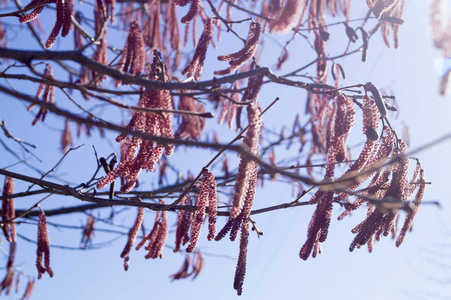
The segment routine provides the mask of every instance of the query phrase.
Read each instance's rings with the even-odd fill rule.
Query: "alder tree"
[[[2,0],[0,12],[0,90],[2,103],[21,102],[24,127],[43,137],[57,134],[61,143],[50,145],[45,137],[36,145],[15,134],[18,130],[3,121],[5,115],[17,113],[2,109],[1,170],[3,185],[1,214],[2,246],[9,254],[0,290],[8,295],[21,277],[28,279],[23,298],[29,298],[37,278],[58,276],[57,261],[51,260],[52,239],[47,227],[79,226],[50,222],[52,217],[77,213],[85,216],[86,222],[81,231],[80,249],[92,248],[98,222],[115,229],[117,216],[128,215],[128,231],[125,245],[115,242],[126,272],[131,267],[134,256],[156,259],[184,255],[186,259],[180,270],[175,270],[172,279],[194,278],[201,272],[204,260],[198,244],[219,243],[226,238],[236,241],[239,252],[233,287],[240,296],[245,288],[246,263],[249,234],[263,235],[252,216],[282,209],[302,210],[305,205],[315,208],[298,254],[304,261],[327,249],[327,237],[332,218],[356,218],[348,215],[357,210],[367,211],[365,219],[355,219],[354,237],[346,246],[352,251],[365,246],[371,253],[375,242],[386,236],[394,237],[396,246],[401,245],[420,207],[427,182],[419,160],[408,155],[407,144],[391,123],[398,109],[394,95],[385,93],[375,82],[342,83],[347,73],[358,72],[358,65],[372,60],[371,45],[383,41],[387,47],[397,48],[402,31],[405,0],[368,0],[359,2],[348,0],[265,0],[247,1],[225,0],[79,0],[32,0],[28,3]],[[274,199],[271,206],[259,204],[260,192],[272,183],[284,184],[295,193],[291,199]],[[15,259],[17,238],[36,244],[36,252],[28,255],[31,266],[36,256],[36,269],[17,267]],[[80,161],[78,170],[63,170],[65,159],[80,150],[82,139],[93,155]],[[281,115],[277,120],[264,118],[270,113],[274,114],[294,96],[299,105],[291,108],[292,116]],[[441,49],[449,49],[446,30],[436,29],[433,42]],[[42,162],[36,151],[48,147],[57,160]],[[442,25],[435,0],[432,19],[437,29]],[[21,235],[22,227],[32,223],[36,236]],[[46,206],[50,199],[60,199],[60,206]],[[354,56],[356,64],[341,63]],[[74,205],[65,205],[67,197]]]

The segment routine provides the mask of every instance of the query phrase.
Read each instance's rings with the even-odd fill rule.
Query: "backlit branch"
[[[78,63],[97,73],[104,74],[128,84],[135,84],[147,88],[157,90],[171,90],[175,89],[182,90],[200,90],[216,86],[227,83],[232,83],[239,80],[248,78],[253,76],[262,75],[266,76],[269,80],[275,83],[296,87],[308,90],[320,89],[331,90],[336,88],[326,84],[308,83],[292,80],[275,75],[269,68],[264,67],[258,68],[248,71],[209,80],[197,82],[164,82],[144,79],[115,69],[104,65],[92,60],[84,55],[79,51],[28,51],[0,48],[0,57],[12,59],[28,64],[35,60],[49,60],[53,61],[68,60]]]

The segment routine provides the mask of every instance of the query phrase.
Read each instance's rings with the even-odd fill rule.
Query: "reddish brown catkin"
[[[139,207],[138,209],[138,213],[134,224],[130,230],[128,235],[128,239],[126,244],[120,256],[122,258],[124,258],[124,267],[125,271],[127,271],[129,266],[129,261],[130,251],[133,244],[136,239],[138,233],[143,221],[144,213],[144,207]]]
[[[46,271],[50,277],[53,277],[53,272],[50,266],[50,246],[47,228],[46,217],[42,211],[39,216],[37,240],[37,257],[36,264],[38,272],[38,278],[39,280]],[[44,265],[41,263],[44,259]]]
[[[163,256],[163,248],[165,244],[167,238],[168,232],[168,228],[167,215],[166,211],[163,211],[161,215],[161,220],[160,218],[159,226],[155,242],[154,243],[150,249],[149,247],[149,252],[145,257],[145,258],[149,258],[149,256],[154,259],[158,257],[162,258]]]
[[[211,198],[216,198],[216,186],[213,174],[205,167],[202,172],[203,174],[202,181],[197,202],[198,209],[194,214],[194,218],[193,223],[191,226],[191,232],[190,243],[185,252],[193,252],[194,248],[196,247],[204,219],[206,215],[206,210],[207,204],[212,203]],[[211,224],[209,221],[209,240],[213,239],[214,235],[214,229],[213,225],[216,221],[215,214],[216,216],[216,207],[211,216]]]
[[[402,243],[407,233],[411,228],[412,226],[413,220],[418,211],[420,205],[421,205],[424,194],[426,183],[425,185],[424,175],[424,171],[422,168],[419,173],[419,183],[420,187],[419,187],[414,199],[413,203],[415,206],[414,211],[410,213],[406,216],[404,224],[398,237],[396,241],[396,246],[399,247]]]
[[[156,162],[160,159],[164,151],[166,155],[171,155],[174,150],[174,144],[168,144],[162,145],[134,136],[128,144],[124,157],[121,157],[121,161],[115,169],[109,173],[97,183],[97,188],[102,188],[113,181],[118,177],[124,177],[124,183],[121,188],[121,192],[129,192],[137,183],[141,170],[154,171]],[[171,113],[151,114],[141,111],[137,111],[133,116],[127,127],[139,132],[144,132],[151,135],[173,138]],[[145,89],[141,94],[138,106],[146,108],[155,108],[168,110],[172,110],[172,99],[169,90],[159,90]],[[158,51],[154,51],[154,59],[149,72],[150,80],[163,81],[168,81],[167,75],[162,79],[160,71],[166,68],[161,59],[161,55]],[[121,133],[116,139],[117,143],[123,141],[127,136]]]
[[[209,227],[208,225],[209,232],[207,238],[209,240],[213,240],[215,236],[216,232],[217,210],[218,202],[218,198],[216,188],[216,183],[214,175],[209,171],[208,170],[209,183],[208,181],[209,187],[209,191],[208,204],[209,210],[208,215],[208,219]]]
[[[24,9],[26,9],[30,7],[35,5],[42,4],[42,5],[37,7],[33,9],[33,11],[19,18],[19,22],[22,23],[26,23],[36,19],[43,10],[47,3],[47,0],[32,0],[29,4],[24,7]]]
[[[189,77],[194,75],[195,80],[199,80],[202,71],[207,49],[211,41],[213,36],[213,32],[214,28],[212,19],[208,19],[204,25],[204,29],[200,38],[197,44],[194,55],[192,59],[181,73]]]
[[[16,242],[16,234],[15,223],[9,220],[14,219],[15,215],[15,211],[14,198],[3,198],[2,201],[2,210],[1,219],[3,223],[2,229],[6,239],[9,242]],[[14,178],[6,176],[4,180],[3,191],[3,196],[9,196],[14,194]]]
[[[62,28],[62,35],[63,37],[67,36],[71,27],[71,20],[73,13],[73,0],[56,0],[56,21],[51,33],[48,38],[45,44],[46,48],[51,48],[55,41]]]
[[[286,0],[285,3],[279,16],[276,20],[271,22],[269,28],[271,32],[285,33],[291,29],[296,23],[300,17],[304,8],[305,8],[307,4],[307,0]]]
[[[194,19],[199,10],[201,2],[200,0],[189,0],[191,1],[191,5],[189,10],[187,13],[181,20],[182,23],[187,23]]]
[[[53,103],[54,101],[54,96],[55,86],[47,84],[41,83],[38,88],[35,98],[40,98],[42,94],[42,101],[45,102]],[[48,110],[42,107],[41,107],[38,113],[32,123],[33,127],[39,120],[44,121]],[[50,64],[46,64],[46,67],[43,73],[44,77],[49,77],[50,81],[56,79],[54,78],[52,68]],[[34,104],[30,104],[27,109],[30,110],[36,105]]]
[[[180,247],[188,242],[190,238],[188,234],[192,219],[192,212],[188,210],[184,211],[185,210],[180,210],[178,214],[177,228],[176,231],[175,247],[173,251],[176,252],[180,251]],[[190,205],[190,200],[188,196],[184,196],[184,197],[180,203],[180,205]]]
[[[144,247],[147,251],[155,241],[158,233],[158,229],[160,224],[160,221],[162,213],[161,211],[157,211],[154,222],[154,225],[150,233],[143,237],[143,238],[140,243],[136,246],[136,250],[139,250],[148,240],[149,242],[148,246]]]
[[[142,70],[144,66],[145,58],[145,53],[143,37],[139,26],[136,20],[131,23],[130,28],[130,32],[127,39],[122,55],[121,59],[118,65],[119,70],[130,73],[135,76],[141,74]]]
[[[261,29],[261,25],[258,23],[251,23],[249,31],[248,38],[243,48],[239,51],[228,55],[218,56],[218,60],[223,61],[229,61],[230,67],[224,70],[216,71],[213,73],[216,75],[225,75],[230,73],[236,70],[253,57],[257,50]]]

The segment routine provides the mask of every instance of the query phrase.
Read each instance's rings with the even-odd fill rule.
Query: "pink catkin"
[[[375,182],[384,182],[383,186],[375,187],[370,187],[367,191],[372,197],[378,199],[392,199],[392,202],[401,204],[405,202],[407,196],[405,195],[407,182],[407,176],[408,160],[405,154],[405,146],[403,142],[399,141],[400,148],[395,150],[393,154],[393,159],[397,159],[394,164],[388,167]],[[386,236],[396,231],[396,219],[399,215],[399,209],[386,209],[383,202],[379,205],[372,205],[368,211],[367,218],[353,229],[352,232],[357,234],[350,246],[350,252],[356,248],[369,242],[369,250],[372,250],[372,244],[373,235],[376,240],[380,240],[382,235]],[[397,246],[399,246],[403,238],[413,219],[413,213],[407,215],[405,223],[397,242]],[[392,178],[389,184],[387,183],[388,175],[391,173]],[[372,196],[371,192],[378,190]],[[418,207],[415,208],[415,214]]]
[[[201,1],[199,0],[190,0],[191,4],[190,8],[188,12],[181,20],[182,23],[187,23],[191,21],[197,14],[199,10]],[[181,1],[178,2],[181,3]]]
[[[193,266],[193,269],[191,273],[193,274],[192,280],[193,279],[194,279],[199,275],[203,268],[204,264],[204,260],[202,256],[200,251],[196,251],[194,254],[194,258],[192,266]]]
[[[56,3],[56,21],[54,26],[45,44],[46,48],[51,48],[51,47],[54,43],[63,25],[64,19],[64,0],[57,0]]]
[[[337,99],[338,102],[337,113],[335,125],[335,137],[333,142],[337,157],[337,162],[343,162],[346,158],[346,142],[348,134],[354,125],[355,119],[355,108],[354,104],[351,99],[341,94]]]
[[[24,23],[29,22],[37,18],[44,8],[45,8],[46,4],[53,3],[57,3],[57,0],[32,0],[31,2],[24,7],[24,9],[28,9],[29,8],[37,5],[41,5],[34,8],[32,12],[24,15],[21,17],[19,17],[19,21],[20,23]]]
[[[167,220],[166,211],[162,211],[161,213],[157,215],[154,226],[149,236],[150,236],[148,245],[144,248],[149,251],[145,257],[147,259],[151,258],[155,259],[158,257],[163,258],[163,248],[165,244],[167,238],[168,232],[168,227]],[[165,203],[161,201],[162,205]]]
[[[189,77],[194,75],[195,79],[198,80],[200,79],[200,75],[202,71],[207,49],[212,39],[213,35],[213,23],[212,19],[208,19],[205,23],[203,32],[197,44],[194,55],[192,59],[181,73]]]
[[[206,215],[206,208],[209,203],[216,202],[211,198],[216,198],[216,186],[213,174],[206,168],[203,168],[203,174],[202,181],[197,202],[198,210],[194,213],[193,222],[191,228],[191,232],[190,243],[186,250],[187,253],[193,252],[197,244],[202,226],[204,219]],[[216,228],[212,224],[216,222],[216,207],[211,214],[212,218],[209,228],[210,230],[208,238],[209,240],[213,239],[214,235],[214,230]]]
[[[14,264],[16,252],[16,242],[10,242],[9,245],[9,252],[8,259],[6,267],[6,274],[4,278],[0,283],[0,293],[2,293],[5,289],[6,291],[5,295],[9,295],[12,289],[12,287],[14,283],[14,278],[16,274],[16,271],[14,267]],[[16,291],[17,289],[17,279],[16,281]],[[17,274],[17,278],[19,278],[19,274]]]
[[[365,142],[361,152],[358,158],[342,176],[341,179],[349,177],[348,183],[343,182],[344,186],[346,184],[348,190],[352,191],[359,187],[363,182],[360,180],[356,181],[354,176],[355,172],[361,170],[371,162],[372,162],[374,157],[376,153],[377,148],[380,142],[367,138]],[[364,97],[363,118],[363,133],[367,134],[369,130],[373,130],[377,132],[379,128],[379,112],[373,100],[368,97]],[[338,199],[338,200],[342,200],[347,197],[347,193],[342,193]]]
[[[127,271],[129,266],[128,260],[129,262],[130,251],[133,244],[136,239],[138,233],[143,221],[144,213],[144,207],[139,207],[138,209],[138,213],[134,224],[130,230],[128,235],[128,239],[126,244],[121,254],[121,258],[124,258],[124,267],[125,271]]]
[[[177,280],[186,278],[190,276],[190,272],[188,272],[188,271],[190,264],[190,256],[188,255],[186,255],[183,263],[179,270],[175,273],[169,276],[173,279],[171,280]]]
[[[363,222],[359,224],[359,227],[354,228],[352,232],[357,234],[350,246],[349,250],[352,252],[355,248],[363,245],[368,242],[379,229],[383,221],[384,216],[381,212],[377,211],[373,211]]]
[[[39,280],[46,271],[50,277],[53,277],[53,272],[50,266],[50,246],[48,234],[45,214],[41,212],[39,216],[38,228],[37,249],[37,259],[36,264],[38,272],[38,278]],[[42,265],[42,261],[44,258],[44,265]]]
[[[28,9],[26,8],[39,4],[44,4],[41,6],[37,6],[39,7],[34,8],[32,12],[23,16],[19,18],[19,22],[22,23],[26,23],[36,19],[43,10],[45,6],[46,3],[49,3],[45,0],[32,0],[29,4],[24,7],[24,9]]]
[[[242,159],[239,164],[236,183],[234,192],[233,197],[233,204],[232,209],[230,214],[232,218],[236,218],[241,211],[244,204],[244,199],[246,194],[248,190],[250,177],[251,173],[251,166],[252,162],[246,159]]]
[[[253,57],[257,50],[261,29],[261,25],[258,23],[251,23],[247,40],[244,47],[239,51],[231,54],[217,57],[219,61],[229,61],[230,67],[224,70],[214,72],[215,75],[225,75],[230,73],[236,70]]]
[[[55,86],[52,86],[47,84],[41,83],[39,87],[38,88],[35,98],[40,98],[42,94],[42,101],[45,102],[53,103],[54,101],[54,96]],[[39,120],[44,121],[47,113],[47,109],[41,107],[38,113],[32,123],[33,127]],[[55,79],[53,75],[52,68],[50,64],[46,64],[46,67],[43,73],[44,77],[48,77],[51,81]],[[35,106],[35,104],[32,104],[28,106],[28,110],[32,110],[30,109]]]
[[[372,11],[376,18],[381,19],[384,17],[391,17],[401,19],[403,12],[405,4],[405,0],[389,0],[387,1],[377,1],[373,4],[369,5]],[[400,24],[395,23],[381,20],[372,31],[373,32],[377,30],[380,26],[382,36],[385,44],[390,49],[390,45],[389,36],[390,28],[392,28],[393,34],[394,47],[398,48],[399,39],[398,39]]]
[[[237,181],[235,186],[234,199],[234,203],[228,220],[224,227],[220,231],[215,238],[216,242],[221,239],[230,231],[230,240],[235,241],[240,228],[243,230],[244,223],[248,223],[250,214],[255,196],[255,192],[257,184],[258,166],[255,162],[242,158],[240,165],[243,171],[245,165],[244,173],[247,174],[243,177],[237,176]],[[258,156],[258,146],[262,123],[261,122],[261,109],[256,101],[258,94],[258,88],[256,88],[255,92],[251,94],[256,98],[253,98],[254,102],[247,108],[248,112],[249,126],[246,136],[243,143],[251,153]],[[240,192],[243,187],[240,181],[244,181],[246,186],[245,193],[240,194]],[[236,275],[236,281],[240,282],[240,277],[245,275],[240,271]],[[239,202],[235,202],[238,197],[240,197]],[[232,215],[233,212],[237,215]],[[240,171],[240,166],[239,168],[238,174]]]
[[[176,232],[175,245],[174,252],[179,252],[180,248],[184,241],[187,234],[188,234],[190,226],[191,220],[191,212],[187,210],[179,210],[178,215]],[[188,205],[189,201],[189,197],[185,195],[182,199],[180,203],[181,206]]]
[[[420,205],[421,205],[424,194],[426,184],[423,182],[425,182],[424,177],[424,171],[422,168],[419,173],[419,182],[420,187],[419,187],[414,199],[413,203],[415,206],[414,211],[410,213],[406,216],[404,224],[398,237],[396,241],[396,246],[399,247],[402,243],[407,233],[411,228],[412,226],[413,220],[418,211]]]
[[[315,211],[310,222],[307,234],[307,240],[302,247],[299,254],[300,258],[306,260],[311,254],[314,258],[320,251],[320,243],[326,240],[332,215],[333,191],[326,191],[318,190],[310,200],[310,203],[317,203]],[[336,145],[336,132],[340,135],[344,132],[344,123],[345,113],[343,109],[337,109],[337,107],[342,107],[343,103],[335,102],[333,108],[332,113],[329,120],[328,137],[329,144],[327,157],[326,170],[323,181],[332,180],[334,175],[334,170],[336,162]]]
[[[205,118],[189,115],[180,115],[181,123],[174,135],[178,138],[184,138],[196,140],[199,140],[202,134],[205,124]],[[188,111],[204,113],[205,111],[204,105],[195,101],[192,97],[180,96],[178,107],[179,110],[183,110]]]
[[[234,289],[237,290],[237,294],[240,295],[242,294],[244,280],[246,269],[247,251],[249,236],[249,221],[245,220],[242,225],[241,230],[240,247],[240,251],[237,264],[234,281]]]
[[[143,238],[139,244],[137,245],[136,250],[139,250],[147,241],[149,242],[148,246],[145,247],[146,250],[150,249],[150,246],[155,242],[157,235],[161,217],[162,212],[161,211],[157,211],[154,223],[154,225],[150,233],[143,237]]]
[[[107,45],[106,43],[105,32],[100,39],[100,43],[97,46],[96,50],[93,55],[92,59],[97,62],[104,65],[108,65],[107,52]],[[94,84],[96,85],[100,85],[100,84],[106,77],[105,75],[101,74],[97,74],[96,72],[92,71],[90,73]]]
[[[64,8],[62,30],[61,36],[64,37],[65,37],[68,35],[72,25],[71,18],[71,17],[73,14],[73,0],[64,0]]]
[[[235,189],[233,197],[233,205],[230,214],[231,218],[236,218],[242,209],[246,195],[249,191],[249,183],[251,178],[253,167],[255,163],[246,158],[241,158],[240,164],[238,169],[237,180],[235,185]],[[246,133],[246,136],[243,143],[253,155],[258,155],[258,146],[261,133],[262,124],[260,115],[261,109],[252,105],[248,106],[249,122],[249,127]]]
[[[137,21],[136,20],[131,23],[130,28],[130,32],[125,45],[121,59],[118,65],[120,71],[129,73],[136,76],[141,74],[142,70],[144,66],[145,58],[145,53],[143,37],[142,35]]]
[[[16,242],[16,234],[15,223],[9,221],[15,218],[15,209],[14,198],[8,198],[6,199],[2,199],[2,221],[5,223],[2,227],[3,232],[7,241],[12,242]],[[14,194],[14,178],[6,176],[4,181],[3,192],[3,196],[9,196]]]
[[[236,221],[238,220],[229,218],[225,225],[224,226],[218,233],[215,238],[215,241],[218,241],[224,238],[231,229]]]
[[[406,196],[407,197],[409,197],[411,195],[412,195],[419,185],[415,183],[420,180],[419,179],[418,176],[419,178],[422,169],[421,166],[421,165],[417,160],[417,163],[413,175],[412,173],[412,178],[409,183],[405,186],[405,190],[404,192]]]
[[[152,43],[148,46],[155,49],[160,49],[164,47],[162,43],[162,34],[161,32],[162,24],[161,20],[163,15],[161,0],[157,0],[153,2],[151,15],[154,16],[153,21]]]
[[[65,126],[65,127],[62,134],[61,143],[61,149],[63,153],[66,153],[69,147],[73,146],[72,134],[70,129],[69,122],[69,121],[66,117]]]
[[[22,299],[26,300],[30,298],[34,287],[35,281],[34,277],[33,279],[29,279],[29,280],[26,287],[25,291],[21,299]]]
[[[208,217],[209,227],[208,225],[209,232],[207,237],[208,241],[214,239],[216,231],[217,210],[218,200],[216,183],[214,175],[208,170],[206,169],[205,173],[207,178],[208,178],[208,189],[209,193],[208,198],[208,209],[209,207]]]
[[[244,204],[242,209],[239,215],[234,219],[230,219],[234,221],[231,227],[230,232],[230,240],[234,242],[238,234],[238,231],[243,222],[249,222],[248,218],[249,218],[250,214],[253,204],[255,196],[255,191],[257,184],[258,166],[255,162],[251,166],[250,174],[251,174],[249,181],[248,193],[246,195],[244,199]]]
[[[385,195],[392,197],[396,201],[402,201],[402,202],[406,201],[405,196],[405,189],[408,182],[407,177],[408,173],[409,161],[408,157],[406,155],[406,145],[401,141],[399,141],[400,149],[395,149],[394,154],[393,152],[394,157],[399,160],[395,164],[389,189],[386,191]]]
[[[348,187],[348,190],[352,191],[356,189],[360,184],[362,182],[369,178],[372,174],[376,173],[363,195],[368,195],[374,197],[374,193],[380,189],[382,184],[387,180],[390,172],[386,173],[381,173],[381,169],[384,163],[392,151],[395,143],[393,134],[389,128],[384,131],[384,135],[380,143],[380,146],[378,151],[362,170],[362,172],[366,172],[366,175],[361,175],[359,180],[360,182]],[[341,219],[346,215],[347,215],[353,210],[357,209],[363,203],[361,202],[356,206],[352,206],[348,207],[351,211],[345,212],[338,218]],[[344,192],[337,195],[337,200],[342,200],[346,198],[350,194]]]
[[[271,32],[284,33],[289,30],[293,27],[301,16],[302,12],[304,8],[307,4],[307,0],[287,0],[279,16],[276,20],[271,22],[269,28]]]
[[[257,102],[258,96],[263,80],[263,76],[256,76],[249,79],[248,87],[243,96],[242,101],[253,100],[252,104],[247,107],[249,126],[242,144],[247,147],[248,151],[254,155],[258,155],[259,143],[262,129],[261,110]],[[232,208],[229,216],[233,219],[239,215],[242,209],[246,195],[249,191],[249,184],[254,162],[246,158],[242,157],[238,169],[237,178],[234,191]]]

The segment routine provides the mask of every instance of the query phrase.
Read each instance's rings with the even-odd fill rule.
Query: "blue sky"
[[[251,233],[244,293],[239,299],[313,299],[450,299],[451,231],[448,179],[451,166],[451,141],[447,141],[417,154],[426,172],[426,179],[433,184],[426,189],[425,200],[439,200],[442,208],[424,204],[415,220],[412,232],[407,235],[401,247],[396,248],[393,240],[387,238],[375,244],[373,253],[368,253],[365,247],[350,254],[348,248],[353,236],[349,231],[364,218],[365,212],[358,212],[342,221],[333,220],[327,241],[322,246],[322,255],[306,261],[299,259],[298,252],[304,242],[313,207],[300,207],[272,212],[254,217],[264,234],[260,239]],[[215,299],[219,300],[237,298],[232,285],[238,251],[238,241],[207,242],[204,231],[199,246],[206,260],[204,269],[198,278],[171,282],[169,276],[181,267],[184,257],[165,248],[165,259],[148,261],[142,252],[132,252],[129,272],[124,272],[119,255],[126,240],[124,236],[100,250],[79,251],[50,249],[55,277],[50,279],[47,275],[36,283],[33,299],[124,299],[159,298]],[[434,59],[441,58],[441,53],[433,47],[429,31],[429,1],[408,1],[404,15],[405,24],[401,28],[399,49],[386,49],[378,33],[371,41],[367,62],[362,64],[359,57],[349,57],[341,61],[347,76],[343,84],[373,82],[379,87],[395,95],[399,104],[399,118],[390,118],[399,133],[406,124],[410,129],[412,150],[451,131],[451,96],[442,97],[438,95],[439,76],[434,67]],[[40,146],[35,152],[45,163],[36,165],[46,170],[59,160],[59,134],[55,129],[63,128],[64,120],[49,116],[45,124],[29,127],[33,117],[21,102],[1,99],[4,104],[0,115],[15,135]],[[99,140],[96,132],[93,139],[75,140],[76,145],[85,143],[84,147],[70,154],[57,171],[57,175],[77,183],[87,179],[95,167],[92,144],[102,156],[117,150],[115,143]],[[305,103],[305,93],[288,87],[282,96],[278,88],[270,86],[263,89],[260,100],[266,106],[278,95],[282,100],[265,117],[269,120],[277,120],[292,119],[287,117],[297,106],[301,112]],[[265,181],[265,189],[257,191],[257,208],[292,201],[291,190],[285,185]],[[35,246],[19,239],[17,265],[33,276],[36,272],[34,265]],[[50,242],[77,247],[81,236],[80,230],[61,230],[50,228]],[[43,204],[44,209],[60,205],[73,206],[79,202],[63,197],[52,197]],[[53,218],[48,221],[81,225],[87,218],[81,214]],[[130,226],[136,213],[134,208],[115,219],[122,225]],[[207,151],[196,157],[189,156],[191,164],[205,164],[209,159]],[[0,148],[0,168],[16,160]],[[23,224],[18,231],[34,239],[35,226]],[[106,242],[117,236],[97,233],[94,242]],[[26,39],[20,39],[10,44],[17,48],[27,49]],[[310,52],[299,49],[298,60],[305,63]],[[145,224],[148,228],[153,221],[154,213],[146,211]],[[360,17],[367,11],[354,4],[353,14]],[[326,46],[329,53],[338,53],[342,50],[333,48],[331,40]],[[181,165],[186,164],[186,156],[170,158]],[[143,182],[151,186],[155,183],[155,179],[148,175]],[[26,205],[35,200],[17,200],[17,206]],[[36,89],[24,85],[25,92],[33,95]],[[19,165],[11,170],[29,172],[27,168]],[[43,128],[56,135],[40,135]],[[17,191],[27,186],[17,182]],[[168,244],[173,245],[173,235],[169,235]],[[207,124],[213,125],[216,120],[208,120]],[[339,209],[335,208],[334,216],[338,216]],[[102,215],[107,216],[110,212],[105,210]],[[265,47],[272,49],[269,41]],[[127,227],[118,229],[127,232]],[[276,54],[267,50],[270,56]],[[170,227],[174,220],[171,216]]]

